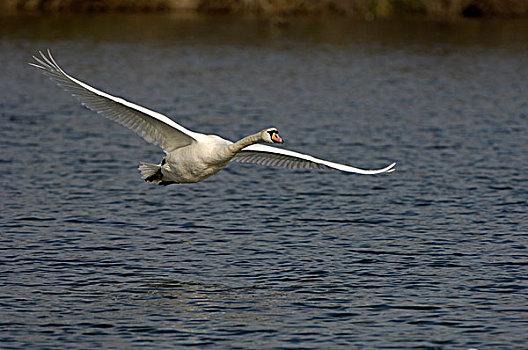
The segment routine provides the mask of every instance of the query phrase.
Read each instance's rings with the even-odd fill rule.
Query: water
[[[431,349],[519,349],[527,346],[528,170],[528,79],[528,26],[526,21],[470,21],[447,24],[416,22],[378,22],[368,23],[295,21],[279,27],[265,21],[216,18],[111,15],[34,18],[3,18],[0,41],[1,171],[0,340],[3,348],[143,348],[173,348],[186,345],[199,348],[318,349],[408,348]],[[161,151],[125,129],[80,107],[77,102],[26,63],[37,50],[50,48],[66,71],[100,88],[169,115],[193,131],[219,134],[233,140],[272,125],[279,128],[288,148],[361,167],[376,168],[397,160],[397,172],[373,177],[322,171],[301,171],[236,164],[200,184],[157,187],[142,182],[136,169],[139,161],[160,161]]]

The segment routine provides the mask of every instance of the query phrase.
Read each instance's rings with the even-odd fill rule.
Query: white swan
[[[365,170],[316,158],[312,156],[259,144],[260,143],[284,143],[276,128],[269,128],[244,138],[234,143],[215,135],[207,135],[190,131],[161,114],[98,90],[67,74],[56,62],[48,49],[47,55],[40,52],[40,57],[33,56],[36,62],[29,64],[40,69],[79,100],[86,107],[134,131],[147,141],[159,145],[167,154],[160,164],[141,163],[139,167],[143,179],[150,183],[165,185],[176,183],[192,183],[201,181],[221,170],[232,160],[240,162],[254,163],[275,166],[284,166],[290,168],[329,168],[347,172],[363,174],[380,174],[394,171],[395,162],[379,170]]]

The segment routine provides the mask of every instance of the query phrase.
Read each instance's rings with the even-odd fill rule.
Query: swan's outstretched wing
[[[238,162],[253,163],[272,166],[282,166],[294,169],[308,168],[335,169],[346,172],[362,174],[378,174],[392,172],[396,163],[393,163],[384,168],[375,170],[367,170],[319,159],[312,156],[284,149],[277,148],[259,144],[246,147],[232,159]]]
[[[39,51],[41,57],[33,57],[37,63],[31,63],[29,64],[43,70],[45,74],[50,77],[66,90],[72,93],[86,107],[134,131],[141,136],[147,141],[158,145],[163,148],[165,152],[169,152],[180,147],[186,146],[201,137],[203,135],[188,130],[175,122],[164,115],[127,101],[121,98],[110,95],[102,91],[96,89],[84,83],[69,75],[57,64],[48,49],[48,56]]]

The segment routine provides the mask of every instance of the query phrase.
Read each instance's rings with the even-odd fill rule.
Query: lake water
[[[218,349],[518,349],[528,347],[528,58],[528,22],[523,20],[440,23],[415,21],[348,22],[344,20],[294,20],[280,24],[248,19],[159,15],[73,15],[65,17],[3,17],[0,32],[1,181],[0,244],[0,342],[3,349],[174,348],[181,346]],[[271,125],[279,128],[288,148],[364,168],[377,168],[398,161],[396,172],[380,176],[362,176],[329,171],[290,170],[235,163],[202,183],[159,187],[142,182],[136,169],[139,161],[159,162],[163,153],[131,132],[87,110],[27,63],[37,51],[49,48],[67,72],[99,88],[168,115],[190,129],[236,139]]]

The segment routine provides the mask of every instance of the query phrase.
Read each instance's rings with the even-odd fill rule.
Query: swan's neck
[[[263,142],[262,138],[260,134],[261,133],[257,133],[252,135],[245,137],[238,141],[230,145],[230,151],[234,153],[235,154],[241,151],[242,149],[246,147],[254,144]]]

